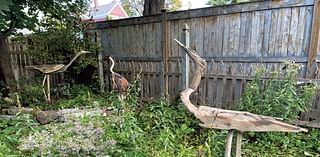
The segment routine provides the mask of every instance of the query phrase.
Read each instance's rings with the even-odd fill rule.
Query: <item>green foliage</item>
[[[318,140],[320,137],[320,133],[319,129],[309,129],[309,133],[260,133],[250,134],[247,138],[246,143],[243,147],[243,152],[253,157],[258,157],[279,156],[287,156],[291,157],[302,156],[320,156],[320,141]]]
[[[277,71],[272,72],[272,78],[268,81],[262,80],[262,78],[267,70],[262,67],[257,68],[255,77],[253,81],[247,84],[245,91],[241,98],[239,109],[258,114],[279,117],[288,120],[296,120],[301,112],[303,112],[309,109],[311,104],[311,100],[318,90],[318,87],[312,84],[306,86],[298,87],[296,79],[300,66],[288,60],[285,64],[285,70],[283,74]],[[319,138],[320,134],[319,130],[311,129],[310,134],[300,133],[251,133],[247,135],[246,144],[244,146],[244,153],[253,156],[303,156],[307,154],[311,154],[311,156],[319,156],[320,152],[319,145],[320,144],[318,140],[314,141],[314,139]],[[281,75],[284,75],[284,79],[278,79]]]
[[[4,6],[10,9],[5,9],[0,12],[0,37],[5,38],[9,35],[13,33],[17,29],[21,29],[25,28],[33,30],[40,25],[39,18],[40,13],[43,13],[44,18],[49,18],[54,19],[63,23],[67,22],[79,17],[83,13],[88,5],[88,0],[76,0],[72,1],[66,0],[48,1],[27,0],[10,0],[8,4],[6,2]],[[81,14],[75,14],[80,12]]]
[[[39,125],[34,120],[30,118],[30,115],[17,115],[17,119],[13,121],[8,120],[4,120],[0,121],[0,156],[15,155],[22,155],[21,152],[16,149],[16,147],[21,141],[22,137],[27,135],[31,132],[38,132],[42,128],[36,125]]]
[[[118,97],[115,93],[111,93],[104,95],[98,95],[91,89],[82,85],[74,85],[64,84],[62,91],[56,91],[60,97],[64,97],[65,100],[50,106],[56,106],[56,108],[79,107],[97,109],[97,107],[111,109],[106,116],[100,114],[91,114],[87,113],[83,116],[72,116],[67,118],[66,122],[62,123],[52,123],[41,127],[36,125],[32,117],[25,117],[19,116],[16,121],[0,121],[0,156],[16,155],[35,156],[134,156],[176,156],[180,157],[197,156],[201,157],[208,156],[223,156],[226,135],[227,131],[222,131],[201,128],[193,115],[189,114],[181,103],[169,103],[166,99],[161,99],[157,101],[144,103],[139,101],[138,96],[140,88],[139,76],[131,85],[124,101],[120,101]],[[316,129],[310,129],[308,133],[253,133],[245,134],[245,138],[243,146],[243,156],[319,156],[320,148],[320,131]],[[47,109],[52,107],[46,105]],[[262,84],[258,80],[257,84]]]
[[[286,79],[281,80],[277,79],[281,76],[280,72],[276,71],[272,72],[271,81],[263,81],[262,77],[266,71],[263,67],[257,68],[256,73],[254,80],[247,85],[244,93],[241,98],[240,105],[239,103],[240,110],[248,111],[253,113],[283,118],[287,120],[294,120],[298,118],[300,113],[305,111],[310,108],[312,98],[316,93],[318,91],[318,87],[312,84],[307,86],[297,87],[297,76],[300,66],[288,60],[285,64],[284,78]]]

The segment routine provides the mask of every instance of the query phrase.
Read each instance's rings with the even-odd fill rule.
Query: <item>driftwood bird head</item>
[[[112,87],[118,89],[119,91],[120,96],[123,97],[127,91],[129,86],[129,83],[126,78],[119,74],[113,71],[113,70],[115,63],[112,57],[108,56],[110,57],[108,57],[111,62],[112,63],[110,68],[111,76]],[[123,99],[122,97],[121,99]]]
[[[78,52],[66,66],[64,66],[63,71],[66,71],[69,66],[71,66],[71,65],[79,56],[83,54],[91,53],[93,52],[87,51],[82,50]]]

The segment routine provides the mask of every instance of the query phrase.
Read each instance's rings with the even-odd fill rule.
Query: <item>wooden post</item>
[[[47,94],[48,102],[51,103],[50,89],[50,74],[44,74],[48,76],[46,76],[47,78]]]
[[[225,153],[225,157],[231,157],[231,153],[232,145],[233,134],[234,130],[228,130],[227,138],[226,143]]]
[[[236,157],[241,157],[241,151],[242,137],[243,134],[239,131],[237,131],[237,136],[236,151]]]
[[[308,78],[312,78],[315,76],[314,73],[316,71],[312,70],[313,63],[314,64],[316,64],[316,60],[318,48],[320,31],[320,0],[315,0],[314,3],[314,9],[312,21],[311,36],[309,48],[308,60],[307,65],[307,70],[306,77]]]
[[[165,97],[168,98],[168,62],[168,39],[167,16],[167,11],[165,7],[164,9],[162,9],[163,18],[162,21],[162,47],[163,65],[163,71],[162,75],[163,77],[163,91],[162,91]]]
[[[182,56],[182,89],[185,89],[189,87],[189,72],[190,66],[189,61],[189,57],[187,53],[183,53]],[[187,48],[190,48],[190,36],[189,27],[186,23],[185,26],[185,28],[183,30],[183,42]]]
[[[99,72],[98,70],[99,75],[100,85],[100,90],[101,92],[105,92],[104,74],[103,66],[103,62],[102,51],[99,51],[98,54],[98,66]],[[101,41],[100,39],[101,33],[99,32],[95,32],[95,36],[94,37],[95,43],[98,43],[96,44],[101,45]]]

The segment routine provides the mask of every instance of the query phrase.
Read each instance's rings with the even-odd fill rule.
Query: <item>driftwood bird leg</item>
[[[46,101],[48,101],[47,95],[45,89],[45,83],[47,79],[47,75],[45,73],[44,78],[42,83],[42,87],[45,98]]]
[[[241,157],[241,151],[242,137],[243,134],[239,131],[237,131],[237,136],[236,151],[236,157]]]
[[[231,157],[232,143],[234,130],[228,130],[228,132],[226,140],[225,155],[225,157]]]
[[[50,90],[50,74],[46,74],[47,76],[47,94],[48,102],[51,103]]]

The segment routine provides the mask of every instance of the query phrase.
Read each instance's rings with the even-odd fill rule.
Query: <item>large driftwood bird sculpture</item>
[[[46,94],[45,90],[44,88],[44,93],[45,97],[48,102],[51,102],[50,93],[50,74],[54,73],[65,72],[71,65],[80,55],[88,53],[92,53],[93,52],[85,51],[79,51],[72,59],[67,65],[61,64],[46,64],[38,65],[28,66],[28,67],[39,71],[44,74],[44,77],[42,85],[43,87],[46,81],[47,83],[47,92]]]
[[[109,59],[111,62],[110,73],[111,71],[111,78],[112,86],[113,90],[116,89],[119,91],[119,96],[121,101],[123,101],[124,97],[125,96],[129,86],[129,83],[126,78],[119,74],[113,71],[113,70],[115,63],[112,57],[109,57]]]
[[[190,100],[190,96],[198,87],[206,67],[206,63],[204,59],[197,55],[196,52],[191,50],[175,39],[175,40],[187,53],[195,64],[195,75],[192,80],[190,85],[184,90],[180,93],[180,97],[184,105],[190,113],[192,113],[195,117],[201,121],[200,126],[207,128],[223,129],[228,130],[227,142],[226,147],[225,156],[229,157],[231,152],[231,147],[233,134],[233,130],[238,131],[237,144],[237,148],[236,157],[241,156],[241,141],[242,133],[247,131],[260,132],[298,132],[303,131],[307,132],[306,129],[295,126],[279,121],[272,117],[258,115],[247,112],[227,110],[221,109],[205,106],[196,106],[192,104]]]

